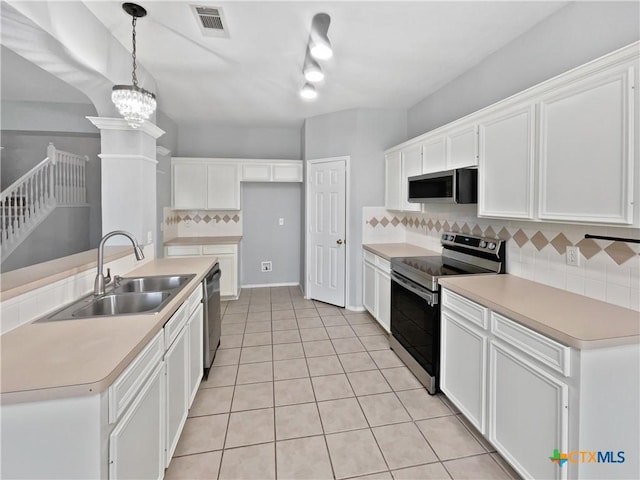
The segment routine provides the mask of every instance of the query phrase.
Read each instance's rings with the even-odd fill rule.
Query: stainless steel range
[[[440,315],[438,279],[445,276],[456,275],[496,274],[505,272],[505,242],[500,240],[447,232],[442,235],[441,242],[443,249],[442,254],[438,256],[404,257],[391,259],[391,331],[390,346],[432,395],[438,391],[440,344]]]

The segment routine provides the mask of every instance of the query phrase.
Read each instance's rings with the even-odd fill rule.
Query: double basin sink
[[[120,278],[116,278],[115,285],[104,295],[100,296],[88,295],[42,319],[37,321],[40,322],[121,315],[142,314],[154,314],[160,311],[196,274],[189,275],[176,275]]]

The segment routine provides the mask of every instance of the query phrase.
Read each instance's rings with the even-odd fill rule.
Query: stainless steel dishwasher
[[[206,275],[203,283],[204,293],[202,301],[204,305],[203,338],[204,346],[203,350],[204,368],[204,380],[208,378],[209,371],[213,362],[220,341],[221,331],[220,289],[221,270],[217,262],[212,269]]]

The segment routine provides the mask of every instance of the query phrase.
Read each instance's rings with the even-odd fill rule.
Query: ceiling
[[[564,6],[568,2],[510,1],[483,2],[433,1],[314,2],[306,1],[160,1],[140,0],[140,4],[147,9],[148,15],[137,22],[137,60],[156,79],[159,108],[179,124],[202,122],[215,125],[279,127],[299,127],[305,118],[353,108],[408,108],[456,77]],[[300,98],[299,91],[303,84],[302,67],[312,16],[324,11],[332,17],[329,33],[335,56],[322,64],[327,79],[320,86],[317,100],[309,102]],[[84,4],[127,49],[131,50],[131,20],[121,7],[121,2],[84,0]],[[226,38],[207,37],[202,34],[190,5],[222,7],[230,36]],[[123,78],[117,83],[130,83],[130,78]],[[5,94],[3,71],[3,99]]]

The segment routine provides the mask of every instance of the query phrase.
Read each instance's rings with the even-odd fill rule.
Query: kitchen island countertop
[[[1,404],[52,399],[100,393],[108,388],[146,345],[163,327],[173,314],[199,285],[208,271],[218,260],[213,256],[153,260],[130,272],[125,276],[143,276],[177,274],[196,274],[194,278],[157,314],[140,314],[78,319],[26,324],[2,335],[0,397]]]

